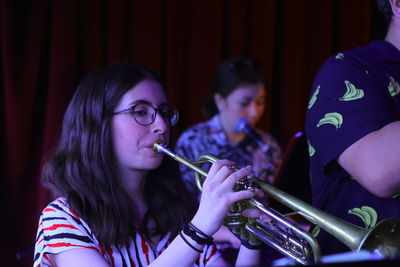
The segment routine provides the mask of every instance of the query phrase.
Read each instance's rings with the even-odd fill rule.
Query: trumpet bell
[[[364,237],[360,244],[358,250],[362,250],[364,249],[375,253],[385,258],[394,259],[400,256],[400,248],[399,244],[400,236],[400,226],[398,218],[389,218],[380,222],[371,229]]]

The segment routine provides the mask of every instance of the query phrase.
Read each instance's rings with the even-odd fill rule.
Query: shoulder
[[[59,197],[50,203],[43,209],[42,214],[43,216],[47,216],[52,214],[53,213],[68,213],[68,212],[70,209],[70,207],[65,197]]]
[[[356,48],[340,51],[332,55],[326,60],[324,64],[331,64],[335,63],[340,64],[363,64],[361,63],[367,64],[367,63],[375,60],[379,61],[382,60],[387,50],[391,50],[393,49],[391,44],[385,41],[374,41],[366,45],[355,47]]]
[[[363,73],[366,65],[362,58],[354,52],[359,50],[355,49],[355,50],[345,51],[337,53],[328,58],[322,65],[317,73],[316,80],[322,80],[326,81],[333,77],[335,78],[343,76],[347,76],[350,72],[352,77],[356,73]]]
[[[93,249],[100,252],[99,245],[97,240],[89,227],[83,219],[75,212],[69,206],[65,198],[58,198],[49,204],[42,212],[39,222],[35,247],[35,262],[41,263],[46,258],[46,254],[55,254],[75,248],[86,248]]]
[[[196,124],[187,129],[183,132],[182,132],[177,141],[177,145],[183,145],[205,135],[210,129],[211,127],[211,121],[205,121]]]
[[[394,56],[396,57],[400,57],[400,53],[394,46],[387,42],[377,40],[379,41],[374,41],[364,46],[360,46],[353,49],[339,52],[329,57],[321,66],[316,76],[316,80],[323,80],[327,81],[331,78],[344,77],[342,78],[355,77],[361,75],[363,79],[375,78],[375,76],[370,74],[379,74],[379,68],[376,66],[385,62]]]
[[[386,73],[386,68],[383,63],[389,58],[384,55],[396,55],[400,53],[389,43],[384,41],[375,41],[366,46],[358,47],[354,49],[337,53],[329,58],[321,67],[316,75],[310,96],[308,107],[309,111],[314,105],[317,98],[323,105],[318,108],[325,109],[342,101],[350,102],[347,100],[355,96],[360,99],[364,92],[369,92],[363,99],[370,98],[373,103],[377,95],[388,95],[387,90],[382,90],[390,81],[390,77]],[[383,96],[383,99],[388,100]]]
[[[51,236],[57,236],[61,233],[70,233],[78,234],[78,232],[80,236],[88,236],[88,239],[82,238],[89,242],[95,239],[90,228],[86,222],[74,211],[70,207],[65,198],[58,198],[50,203],[42,212],[39,223],[39,227],[42,231],[47,237],[47,241],[49,241]]]
[[[63,220],[71,222],[74,224],[78,224],[84,226],[82,227],[87,227],[86,223],[76,212],[71,209],[65,197],[60,197],[55,200],[48,205],[42,212],[41,219],[45,224],[50,224],[57,220]]]

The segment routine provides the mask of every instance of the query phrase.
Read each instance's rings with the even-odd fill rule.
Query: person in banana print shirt
[[[400,1],[392,0],[376,0],[377,6],[388,20],[388,29],[385,39],[373,41],[369,44],[349,51],[340,52],[330,57],[321,67],[315,79],[308,105],[305,127],[308,140],[313,199],[313,205],[354,224],[370,229],[387,217],[400,217],[400,85]],[[322,230],[317,237],[324,255],[347,251],[351,250]]]

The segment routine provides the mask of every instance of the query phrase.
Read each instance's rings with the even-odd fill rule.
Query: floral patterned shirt
[[[196,161],[201,154],[210,154],[221,159],[228,159],[236,162],[238,168],[244,167],[248,165],[252,165],[256,176],[260,178],[269,179],[274,175],[281,160],[281,148],[273,137],[269,134],[260,130],[257,131],[263,141],[269,148],[268,153],[263,153],[263,156],[258,156],[261,151],[253,140],[249,138],[245,138],[244,140],[234,147],[230,145],[222,127],[219,115],[216,115],[209,120],[193,126],[184,132],[178,139],[175,150],[179,154],[192,161]],[[181,169],[183,173],[183,177],[188,188],[194,195],[200,196],[200,191],[196,187],[194,171],[181,164]],[[206,165],[211,165],[206,163],[203,168],[208,170]],[[255,165],[259,166],[258,169]]]

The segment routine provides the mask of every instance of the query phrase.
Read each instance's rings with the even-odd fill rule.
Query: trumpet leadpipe
[[[157,142],[153,144],[153,150],[159,153],[164,153],[180,163],[186,166],[200,174],[205,177],[207,176],[207,172],[202,169],[185,158],[184,157],[174,153],[165,147],[163,144]]]

